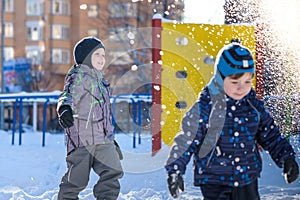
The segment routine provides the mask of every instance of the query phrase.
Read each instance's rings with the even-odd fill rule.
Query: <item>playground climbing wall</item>
[[[153,45],[156,50],[152,52],[159,55],[153,55],[153,86],[152,90],[154,111],[153,116],[154,117],[152,127],[154,139],[153,140],[153,152],[157,151],[161,148],[159,139],[167,145],[171,145],[175,136],[181,131],[181,121],[183,116],[195,101],[203,87],[209,82],[214,72],[214,61],[219,50],[233,39],[239,39],[244,46],[248,47],[256,59],[257,43],[257,27],[246,25],[220,25],[198,24],[182,24],[166,22],[154,21],[153,36]],[[254,79],[253,86],[257,87],[256,79]]]

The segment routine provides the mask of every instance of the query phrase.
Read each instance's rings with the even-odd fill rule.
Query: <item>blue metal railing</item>
[[[151,102],[152,100],[152,95],[150,94],[119,94],[115,96],[113,96],[111,97],[112,101],[112,112],[114,117],[115,115],[116,117],[116,101],[127,101],[132,103],[133,109],[132,115],[133,115],[132,119],[133,125],[133,148],[136,148],[136,134],[138,134],[138,144],[141,144],[142,123],[142,101]],[[116,125],[116,123],[113,116],[113,124],[114,125]],[[136,125],[138,125],[138,129],[137,130]]]
[[[0,101],[3,102],[14,102],[13,118],[12,135],[12,145],[14,145],[15,135],[16,129],[16,125],[17,107],[19,103],[19,145],[23,144],[22,143],[22,133],[23,129],[22,125],[23,107],[23,103],[26,99],[27,102],[42,102],[44,103],[43,110],[43,119],[42,140],[42,146],[45,146],[45,141],[46,127],[47,117],[46,113],[47,105],[50,100],[53,101],[57,102],[60,93],[61,92],[58,91],[54,92],[34,93],[21,93],[5,94],[1,94],[0,97]]]
[[[23,102],[34,102],[43,103],[43,110],[42,133],[42,146],[45,146],[45,140],[47,124],[47,107],[49,102],[56,103],[61,92],[59,90],[54,92],[32,93],[25,93],[4,94],[0,94],[0,102],[4,103],[5,102],[13,102],[13,108],[12,131],[12,139],[11,144],[13,145],[15,144],[15,140],[17,112],[17,108],[19,107],[18,114],[19,112],[19,140],[18,142],[20,146],[22,143],[22,135],[23,129],[22,125],[23,107]],[[132,103],[133,109],[133,113],[132,111],[133,117],[132,121],[133,123],[133,148],[136,148],[136,135],[138,132],[138,143],[141,144],[142,120],[142,101],[146,101],[151,102],[152,98],[151,94],[120,94],[115,96],[111,96],[112,108],[113,116],[117,116],[116,115],[116,103],[120,101],[126,101]],[[116,122],[113,117],[113,122],[116,126]]]

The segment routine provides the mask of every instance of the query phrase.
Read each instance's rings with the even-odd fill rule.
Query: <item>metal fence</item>
[[[45,146],[45,135],[47,131],[47,122],[49,121],[47,118],[47,108],[54,104],[56,106],[60,91],[53,92],[33,93],[21,92],[23,93],[5,94],[0,94],[0,102],[6,107],[8,112],[7,116],[1,116],[7,118],[6,123],[9,123],[9,131],[11,128],[12,134],[12,139],[11,144],[15,145],[15,135],[17,131],[17,124],[18,126],[18,133],[19,137],[18,144],[22,145],[23,121],[23,110],[24,106],[28,106],[32,107],[32,123],[33,131],[37,131],[38,123],[38,106],[42,105],[42,146]],[[113,124],[115,127],[115,133],[120,131],[132,134],[133,142],[133,148],[135,148],[137,143],[141,144],[141,135],[144,130],[145,132],[145,121],[151,124],[151,106],[152,98],[151,94],[120,94],[115,96],[111,96],[113,119]],[[10,107],[13,107],[13,113],[11,117]],[[150,133],[151,131],[151,126],[147,126]],[[145,113],[149,113],[147,117],[143,117]],[[59,123],[57,119],[55,123]],[[18,122],[17,119],[17,113],[18,115]]]
[[[33,109],[31,115],[25,114],[32,119],[32,127],[33,131],[37,131],[38,125],[41,125],[42,137],[42,146],[45,146],[45,135],[47,131],[47,122],[49,122],[47,110],[52,106],[56,107],[58,97],[61,92],[59,90],[54,92],[32,93],[21,92],[23,93],[5,94],[0,94],[0,103],[9,111],[6,115],[0,117],[7,117],[6,123],[9,124],[9,128],[12,132],[12,139],[11,144],[15,145],[15,134],[19,134],[18,145],[22,145],[23,121],[23,108],[28,106]],[[111,100],[113,117],[113,124],[115,127],[115,133],[121,132],[132,135],[132,145],[134,149],[137,144],[141,144],[141,137],[142,133],[148,134],[152,134],[151,129],[151,121],[152,114],[151,112],[152,94],[118,94],[120,95],[111,96]],[[294,95],[289,98],[282,96],[265,96],[264,101],[272,116],[274,118],[282,132],[289,135],[300,134],[300,95]],[[39,112],[38,106],[42,106],[42,112]],[[41,117],[42,119],[40,124],[38,118]],[[57,115],[55,123],[58,125]],[[13,111],[12,116],[10,111],[11,107]],[[37,115],[42,113],[42,117]]]

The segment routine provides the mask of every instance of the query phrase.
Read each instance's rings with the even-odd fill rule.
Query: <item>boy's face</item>
[[[95,50],[91,56],[91,63],[93,67],[97,70],[102,70],[105,64],[105,50],[102,48],[97,48],[99,49]]]
[[[236,100],[239,100],[246,96],[250,91],[252,86],[252,84],[253,74],[248,72],[246,73],[245,73],[240,77],[236,79],[232,78],[232,76],[225,77],[224,82],[224,90],[227,95],[232,98]]]

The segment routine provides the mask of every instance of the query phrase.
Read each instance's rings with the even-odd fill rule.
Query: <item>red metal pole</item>
[[[157,14],[153,16],[152,23],[152,76],[152,156],[154,156],[161,148],[161,124],[160,126],[161,118],[161,63],[160,65],[161,58],[161,29],[162,31],[161,22],[161,17]]]
[[[263,38],[264,40],[263,33],[263,26],[262,24],[258,24],[257,23],[255,32],[256,36],[256,92],[257,98],[263,100],[264,96],[264,47]]]

